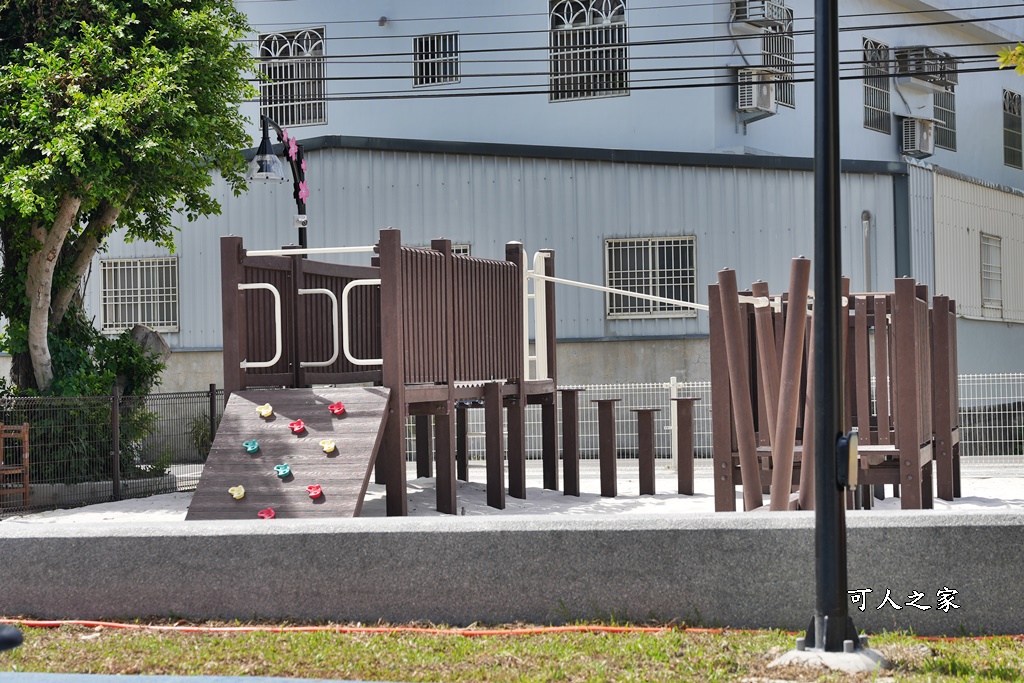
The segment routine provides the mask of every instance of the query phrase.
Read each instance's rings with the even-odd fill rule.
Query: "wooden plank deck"
[[[344,388],[290,389],[233,392],[230,397],[196,491],[185,519],[257,519],[258,511],[271,507],[278,518],[339,517],[358,517],[383,432],[389,389],[381,387],[348,387]],[[309,499],[306,485],[321,484],[324,494],[318,499]],[[333,416],[327,407],[340,400],[347,408],[343,416]],[[274,466],[288,463],[292,473],[283,480],[276,475]],[[256,407],[269,402],[275,412],[271,418],[262,418]],[[336,446],[334,453],[326,454],[319,445],[322,439],[334,439]],[[301,418],[307,428],[300,434],[293,434],[288,423]],[[245,497],[236,501],[228,492],[228,488],[244,485]],[[250,455],[241,444],[252,439],[258,440],[260,450]]]

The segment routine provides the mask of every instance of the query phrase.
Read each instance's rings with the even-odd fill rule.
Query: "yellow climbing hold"
[[[334,440],[330,439],[326,439],[321,441],[319,445],[320,445],[325,453],[332,453],[335,449],[335,444]]]
[[[257,407],[257,411],[262,417],[267,418],[273,416],[273,410],[272,406],[268,403],[262,405]]]
[[[240,485],[228,489],[228,492],[236,499],[242,499],[245,494],[244,486]]]

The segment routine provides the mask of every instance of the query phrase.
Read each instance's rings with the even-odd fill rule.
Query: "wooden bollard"
[[[457,478],[462,481],[469,481],[468,470],[468,407],[463,401],[456,404],[456,456]]]
[[[679,397],[671,399],[675,404],[677,423],[676,437],[678,458],[677,465],[677,482],[679,494],[694,495],[694,451],[693,404],[701,399],[694,397]]]
[[[565,387],[558,390],[561,394],[562,408],[562,451],[564,490],[564,495],[580,496],[580,491],[578,397],[579,393],[585,390],[581,387]]]
[[[499,509],[505,509],[504,475],[504,464],[505,456],[504,441],[502,384],[498,382],[490,382],[484,385],[486,473],[486,495],[487,505]]]
[[[631,411],[637,414],[638,436],[639,484],[639,495],[655,495],[654,435],[654,414],[661,411],[657,408],[638,408]]]
[[[599,457],[600,467],[601,497],[615,497],[617,493],[616,457],[617,453],[616,440],[615,403],[622,399],[600,399],[591,401],[598,404]]]

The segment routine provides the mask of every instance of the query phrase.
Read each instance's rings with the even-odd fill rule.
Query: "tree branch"
[[[75,253],[74,260],[69,269],[70,278],[67,285],[54,293],[50,308],[49,323],[53,328],[61,322],[94,256],[105,237],[109,234],[121,211],[121,207],[104,202],[99,212],[91,221],[73,245]]]

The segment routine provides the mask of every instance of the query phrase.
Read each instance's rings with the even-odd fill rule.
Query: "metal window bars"
[[[323,124],[327,123],[324,28],[316,28],[262,35],[259,44],[259,69],[266,79],[260,83],[260,112],[284,127],[290,126]]]
[[[101,332],[108,334],[116,334],[132,328],[137,324],[143,324],[159,332],[178,332],[179,326],[178,257],[158,258],[101,260]]]

